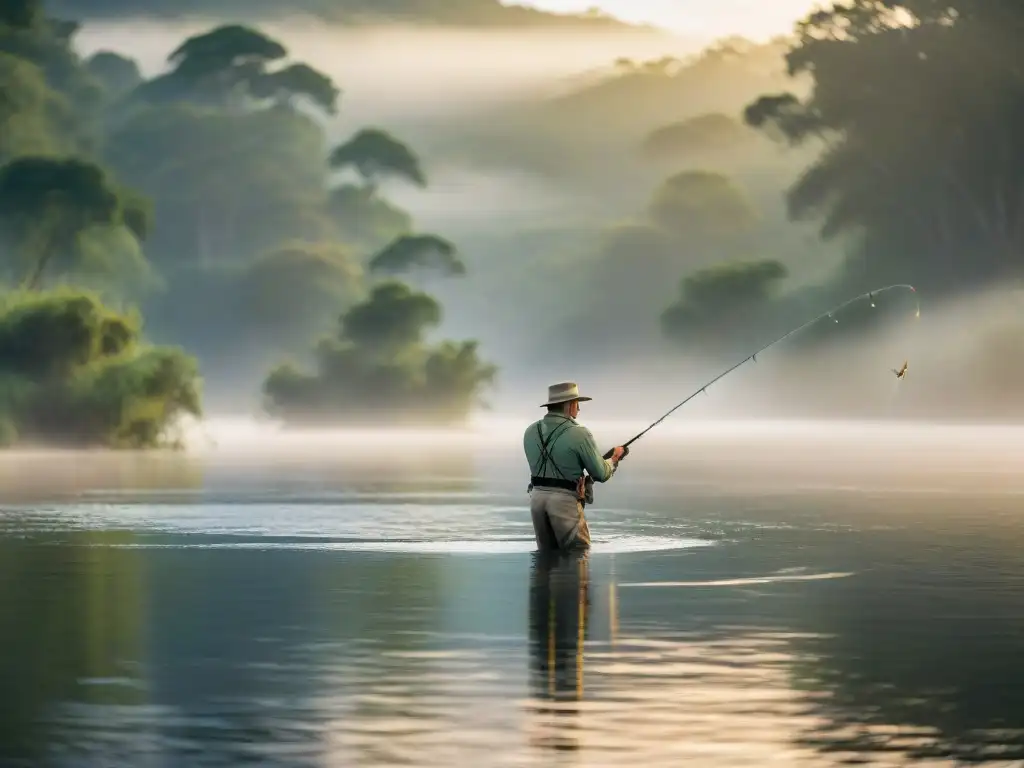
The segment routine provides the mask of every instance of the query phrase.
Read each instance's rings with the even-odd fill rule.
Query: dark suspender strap
[[[544,480],[541,476],[549,462],[564,482],[569,482],[553,459],[550,452],[556,442],[568,429],[571,424],[567,419],[549,433],[547,440],[544,439],[541,430],[540,423],[537,424],[537,429],[541,452],[540,463],[533,477]],[[533,482],[534,486],[542,483]]]

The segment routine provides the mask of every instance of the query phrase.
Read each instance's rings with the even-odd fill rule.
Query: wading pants
[[[589,530],[582,506],[574,493],[559,489],[535,488],[531,492],[531,515],[538,548],[542,550],[568,549],[576,547],[589,547],[591,543]]]

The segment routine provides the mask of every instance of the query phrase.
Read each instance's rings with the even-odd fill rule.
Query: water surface
[[[732,427],[667,433],[638,448],[588,511],[596,544],[587,558],[538,559],[534,554],[517,440],[335,440],[306,450],[245,441],[192,456],[12,455],[3,461],[0,558],[0,765],[83,766],[525,766],[962,765],[1024,761],[1024,564],[1024,483],[1018,478],[1024,431],[916,427]]]

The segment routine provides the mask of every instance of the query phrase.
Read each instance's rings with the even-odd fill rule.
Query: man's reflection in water
[[[583,655],[590,608],[589,591],[589,565],[587,552],[540,551],[535,553],[531,571],[530,596],[530,629],[531,687],[534,698],[541,702],[535,709],[539,719],[539,733],[531,740],[535,745],[554,750],[576,750],[579,746],[573,734],[578,708],[575,703],[583,698]]]

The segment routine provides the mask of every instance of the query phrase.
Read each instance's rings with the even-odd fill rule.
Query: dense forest
[[[698,52],[641,60],[610,54],[604,67],[426,117],[412,108],[387,125],[371,121],[350,130],[345,100],[363,85],[340,82],[327,61],[302,58],[286,36],[221,19],[174,43],[161,71],[144,72],[131,50],[81,49],[79,23],[48,15],[72,12],[85,20],[128,12],[157,17],[168,4],[128,1],[64,5],[18,0],[0,8],[0,242],[6,294],[0,307],[0,345],[4,345],[0,434],[5,441],[142,446],[168,441],[178,416],[209,411],[260,409],[293,424],[459,422],[472,413],[499,381],[507,391],[530,379],[593,374],[611,359],[707,360],[735,355],[848,296],[885,284],[908,281],[934,299],[953,298],[1018,277],[1024,209],[1015,125],[1024,113],[1014,40],[1024,14],[1009,4],[967,2],[854,3],[815,13],[797,26],[792,37],[761,43],[729,38]],[[983,380],[1011,388],[1020,374],[1016,315],[991,322],[963,386]],[[386,17],[414,13],[424,23],[517,24],[521,11],[484,0],[386,5]],[[310,3],[295,12],[339,13],[339,22],[367,20],[365,3]],[[468,177],[454,204],[440,195]]]

